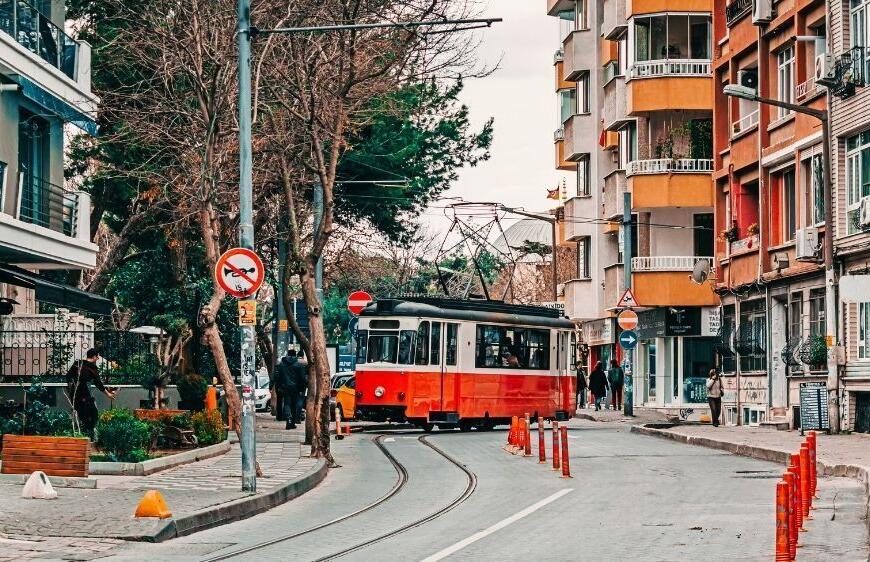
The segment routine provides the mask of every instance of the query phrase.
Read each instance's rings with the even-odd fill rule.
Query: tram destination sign
[[[800,415],[801,429],[802,435],[805,430],[821,430],[830,431],[827,403],[827,392],[826,383],[822,382],[807,382],[800,384]]]

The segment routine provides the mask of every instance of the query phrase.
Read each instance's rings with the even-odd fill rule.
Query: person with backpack
[[[610,367],[608,371],[608,380],[611,390],[611,405],[613,410],[621,409],[622,405],[622,399],[624,380],[624,372],[617,360],[611,358]]]
[[[296,351],[293,349],[288,349],[287,353],[282,359],[276,369],[275,386],[282,398],[282,404],[283,416],[286,420],[285,429],[295,429],[298,418],[298,411],[296,406],[298,401],[298,386],[297,382],[298,362]]]
[[[594,397],[595,401],[595,410],[599,412],[602,408],[602,404],[606,395],[608,386],[607,377],[603,369],[602,362],[596,362],[592,372],[590,373],[588,386]]]

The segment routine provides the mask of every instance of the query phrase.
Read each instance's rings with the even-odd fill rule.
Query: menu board
[[[808,430],[830,430],[827,403],[827,394],[826,383],[822,382],[807,382],[800,384],[800,412],[801,432]]]

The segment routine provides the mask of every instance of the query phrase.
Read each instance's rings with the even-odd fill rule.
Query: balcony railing
[[[669,76],[698,76],[707,77],[711,76],[711,64],[710,60],[654,60],[652,61],[635,62],[630,69],[630,77],[634,79],[641,78],[649,78]]]
[[[759,110],[755,110],[736,121],[732,125],[732,134],[737,135],[752,128],[758,124],[759,120]]]
[[[707,260],[711,265],[713,262],[713,257],[685,256],[650,256],[648,257],[636,257],[632,258],[632,271],[639,272],[680,271],[693,271],[698,262]]]
[[[554,141],[559,141],[564,140],[565,136],[565,134],[564,127],[560,127],[554,131]]]
[[[729,26],[734,22],[750,12],[753,5],[753,0],[734,0],[725,7],[726,22]]]
[[[617,61],[610,61],[604,66],[603,71],[603,77],[602,83],[606,85],[608,83],[612,80],[619,75],[619,65]]]
[[[795,86],[794,94],[795,100],[800,101],[810,97],[813,97],[821,90],[816,84],[814,76],[810,76],[805,82],[800,83]]]
[[[37,55],[72,79],[75,79],[75,68],[79,45],[59,27],[32,5],[24,0],[0,0],[0,30],[13,37],[16,42]]]
[[[680,173],[712,173],[713,169],[713,159],[694,159],[684,158],[678,159],[666,158],[664,159],[638,160],[629,162],[626,169],[626,176],[649,174]]]
[[[71,237],[77,237],[77,219],[78,195],[57,185],[28,174],[20,173],[19,178],[19,198],[20,204],[18,212],[19,220],[51,229]]]

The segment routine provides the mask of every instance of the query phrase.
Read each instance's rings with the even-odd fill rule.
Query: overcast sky
[[[461,99],[470,109],[472,122],[477,129],[490,117],[494,117],[494,139],[489,160],[475,167],[462,170],[459,179],[445,195],[461,197],[468,201],[495,201],[532,210],[549,209],[554,202],[546,199],[546,190],[554,188],[564,176],[570,181],[570,172],[556,171],[552,136],[557,124],[557,100],[554,89],[553,54],[557,48],[558,21],[546,15],[544,0],[491,0],[484,17],[501,17],[505,20],[482,33],[483,42],[479,55],[481,62],[493,65],[501,59],[500,68],[489,77],[467,81]],[[440,230],[446,229],[450,223],[440,215],[442,211],[433,209],[425,214],[430,227]]]

